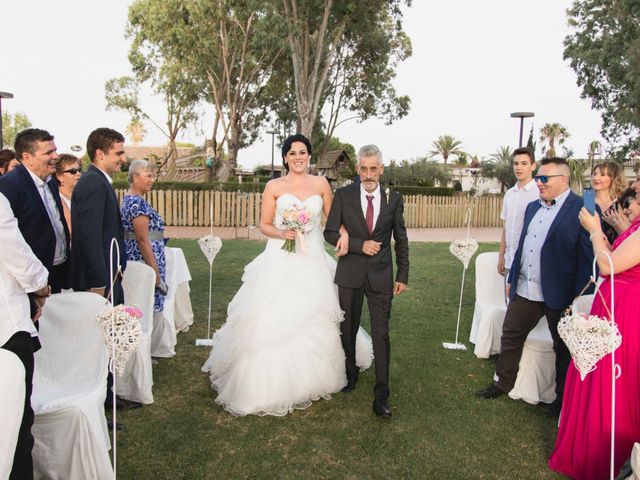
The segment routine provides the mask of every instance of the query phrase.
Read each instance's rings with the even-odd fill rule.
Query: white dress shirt
[[[541,251],[547,237],[549,229],[569,194],[570,190],[568,189],[553,200],[553,204],[549,207],[544,201],[539,200],[541,205],[534,215],[529,224],[524,241],[517,287],[517,294],[532,301],[544,301],[541,284],[542,283],[541,272]]]
[[[15,333],[22,331],[28,332],[32,336],[37,336],[37,331],[31,319],[29,301],[27,293],[37,291],[47,286],[48,278],[48,271],[37,258],[21,234],[9,202],[4,195],[0,194],[0,259],[0,346],[5,344]]]
[[[53,265],[60,265],[67,259],[66,250],[66,239],[62,222],[61,216],[54,199],[52,190],[48,187],[48,181],[52,181],[50,176],[44,181],[28,169],[27,169],[32,179],[43,202],[45,209],[47,212],[56,237],[56,244]]]
[[[519,244],[520,236],[524,221],[525,210],[528,204],[535,200],[539,199],[539,190],[535,181],[533,179],[520,189],[517,183],[506,192],[504,196],[502,211],[500,217],[504,222],[505,236],[505,246],[506,246],[504,259],[505,263],[505,268],[510,269],[511,265]]]
[[[372,199],[373,209],[373,230],[375,228],[380,211],[381,199],[382,192],[380,184],[372,193],[367,192],[361,183],[360,188],[361,204],[364,217],[366,221],[366,215],[368,204],[367,195],[373,195],[373,201]]]

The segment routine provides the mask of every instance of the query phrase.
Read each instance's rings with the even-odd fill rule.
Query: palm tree
[[[512,160],[513,152],[509,146],[499,146],[496,153],[490,155],[490,158],[494,161],[501,164],[506,164],[512,167]]]
[[[463,153],[461,141],[456,140],[452,135],[441,135],[432,143],[433,149],[430,153],[430,157],[441,156],[446,164],[450,155],[458,156]]]
[[[459,182],[462,187],[462,185],[463,169],[468,166],[468,159],[467,161],[468,155],[464,152],[460,152],[458,155],[456,162],[454,164],[456,168],[457,166],[459,173]]]
[[[546,157],[552,157],[556,156],[556,145],[562,145],[566,139],[570,137],[570,134],[566,128],[558,123],[547,123],[541,128],[540,133],[541,134],[540,138],[541,142],[546,143],[541,150]]]
[[[597,154],[598,156],[602,155],[602,145],[599,141],[595,140],[590,143],[588,149],[588,158],[591,171],[593,171],[594,158]]]
[[[584,160],[568,158],[567,161],[570,171],[570,186],[573,191],[578,194],[582,194],[584,183],[584,174],[588,165]]]
[[[143,140],[147,133],[147,131],[140,119],[134,118],[130,122],[125,131],[131,142],[134,146],[139,145]]]
[[[483,177],[488,178],[496,178],[500,183],[502,192],[514,185],[516,181],[515,174],[513,173],[512,158],[513,152],[509,146],[500,146],[495,153],[490,155],[490,160],[481,162],[481,168],[480,172]]]

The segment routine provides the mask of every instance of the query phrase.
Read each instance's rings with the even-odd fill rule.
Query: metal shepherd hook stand
[[[212,279],[213,269],[212,271],[213,262],[222,245],[220,238],[213,235],[213,198],[210,204],[210,234],[203,237],[198,240],[198,243],[203,253],[206,257],[210,265],[209,274],[209,291],[208,314],[208,319],[207,338],[203,339],[196,339],[195,344],[197,346],[212,346],[213,344],[211,336],[211,320],[212,298]]]
[[[453,242],[450,246],[450,250],[452,254],[462,261],[463,265],[463,269],[458,310],[455,343],[443,342],[444,349],[463,350],[467,350],[466,346],[458,341],[461,313],[461,309],[466,271],[470,260],[478,249],[478,242],[470,237],[471,215],[471,205],[468,203],[465,215],[465,222],[467,229],[467,235],[466,240],[458,240]]]
[[[111,372],[113,381],[112,388],[112,440],[113,462],[113,476],[114,480],[117,478],[116,466],[117,462],[116,420],[117,422],[116,405],[116,377],[115,360],[116,336],[112,333],[111,337],[112,349],[113,354],[109,358],[109,371]],[[110,248],[110,289],[108,299],[111,309],[115,308],[113,294],[116,277],[121,272],[120,255],[120,251],[118,243],[116,239],[112,237]],[[114,245],[117,258],[117,270],[114,276],[113,268],[113,264]],[[111,316],[111,327],[113,333],[115,330],[115,316]]]
[[[611,372],[611,431],[610,454],[610,479],[614,480],[616,475],[614,468],[615,436],[615,404],[616,392],[615,383],[616,379],[620,377],[621,371],[620,366],[615,363],[615,335],[616,329],[612,327],[610,336]],[[602,250],[597,252],[593,260],[592,275],[593,280],[597,279],[597,274],[596,269],[598,256],[603,254],[608,260],[610,271],[610,318],[611,325],[615,325],[614,284],[614,269],[611,257],[608,252]]]

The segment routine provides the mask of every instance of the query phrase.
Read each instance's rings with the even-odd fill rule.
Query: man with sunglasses
[[[490,399],[508,393],[514,386],[524,343],[529,333],[544,315],[547,319],[556,356],[556,399],[551,406],[551,413],[559,414],[570,355],[566,346],[558,334],[557,327],[562,313],[589,281],[592,266],[593,254],[587,232],[579,223],[578,214],[583,205],[583,199],[569,189],[570,171],[567,162],[561,158],[553,157],[542,160],[539,172],[534,178],[540,191],[540,199],[530,203],[527,207],[519,243],[508,278],[509,302],[504,321],[501,340],[501,350],[496,365],[497,381],[475,394],[481,398]]]

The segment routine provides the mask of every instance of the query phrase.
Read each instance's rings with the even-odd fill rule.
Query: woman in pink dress
[[[615,352],[615,360],[621,369],[621,374],[616,381],[615,444],[614,472],[617,473],[631,453],[634,442],[640,441],[640,231],[640,206],[633,190],[626,190],[620,199],[631,223],[628,229],[621,233],[611,247],[605,239],[598,215],[591,215],[584,207],[579,215],[583,227],[589,231],[595,253],[603,250],[610,252],[614,269],[615,319],[622,336],[622,344]],[[551,469],[575,479],[605,479],[609,477],[610,466],[611,414],[611,359],[610,354],[599,360],[596,369],[588,374],[583,382],[572,361],[568,371],[556,445],[548,463]],[[607,307],[610,311],[610,268],[607,258],[601,255],[597,259],[600,272],[605,278],[600,288],[606,307],[597,293],[590,313],[608,319]]]

